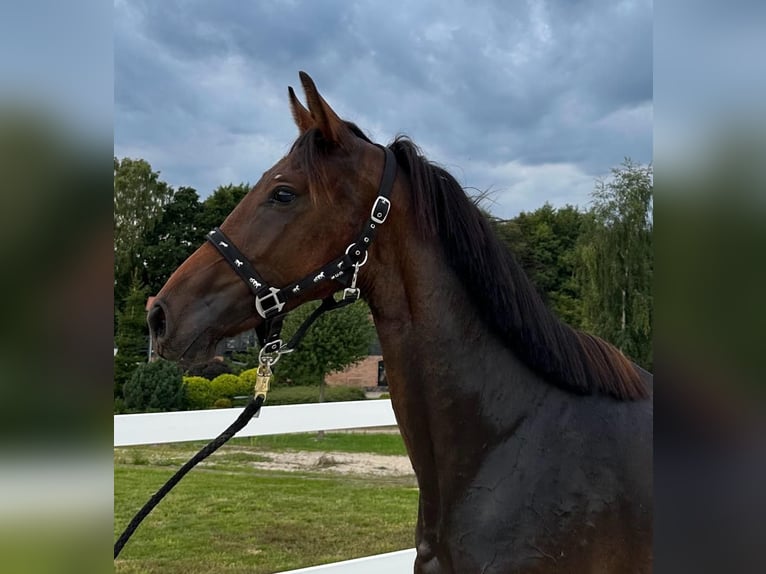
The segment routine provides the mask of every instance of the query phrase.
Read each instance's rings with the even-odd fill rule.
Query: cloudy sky
[[[494,203],[486,206],[496,215],[507,218],[545,203],[586,205],[593,183],[628,156],[645,164],[652,160],[652,5],[650,1],[543,0],[478,2],[458,1],[330,0],[307,2],[285,0],[238,2],[116,0],[114,14],[114,131],[116,156],[143,157],[173,186],[191,185],[204,197],[221,184],[257,181],[261,173],[286,153],[297,134],[289,112],[286,86],[299,87],[298,70],[308,71],[327,100],[342,117],[354,121],[374,140],[386,144],[398,133],[408,134],[430,158],[448,169],[464,186],[493,192]]]

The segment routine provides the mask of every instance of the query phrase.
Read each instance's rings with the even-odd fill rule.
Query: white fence
[[[376,427],[397,425],[389,399],[360,401],[282,406],[266,406],[262,408],[259,417],[251,420],[236,436],[243,437],[326,430]],[[234,408],[170,413],[151,413],[114,416],[114,447],[122,446],[203,440],[209,440],[215,437],[232,423],[242,410]],[[385,574],[412,573],[415,556],[415,549],[401,551],[285,572],[281,574],[350,574],[360,572],[371,574]]]

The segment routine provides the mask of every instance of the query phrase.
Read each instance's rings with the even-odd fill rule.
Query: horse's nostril
[[[164,335],[166,328],[166,320],[164,311],[160,305],[156,304],[150,309],[147,319],[149,327],[153,334],[155,339],[159,339]]]

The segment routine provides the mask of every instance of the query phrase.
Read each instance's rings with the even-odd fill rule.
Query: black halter
[[[265,328],[258,332],[263,354],[275,356],[273,362],[277,360],[280,353],[290,352],[321,313],[352,303],[361,296],[356,281],[358,271],[367,261],[368,249],[375,236],[378,226],[384,223],[389,213],[391,204],[389,199],[396,175],[396,162],[393,152],[387,147],[379,146],[385,153],[385,163],[377,197],[372,207],[369,218],[359,236],[351,243],[343,254],[307,276],[284,287],[279,288],[269,285],[227,236],[217,227],[208,233],[207,239],[219,252],[249,288],[255,297],[255,310],[265,321]],[[320,307],[302,326],[288,345],[283,345],[279,336],[283,317],[282,310],[288,301],[314,286],[332,280],[340,284],[336,292],[345,287],[342,298],[338,302],[331,296],[325,299]]]

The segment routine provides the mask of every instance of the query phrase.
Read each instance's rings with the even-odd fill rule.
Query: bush
[[[257,377],[258,368],[246,369],[239,374],[239,391],[236,396],[251,396],[253,395]],[[273,389],[273,379],[271,385]]]
[[[143,363],[137,367],[130,379],[125,385],[123,390],[126,409],[133,411],[164,411],[179,410],[185,408],[185,390],[180,369],[176,364],[161,359],[150,363]]]
[[[126,413],[127,409],[126,408],[124,399],[118,397],[118,398],[114,399],[114,414],[122,414]]]
[[[233,374],[221,374],[213,379],[210,383],[211,387],[216,398],[231,398],[239,394],[239,391],[242,386],[239,377]]]
[[[252,382],[249,376],[244,378],[242,378],[240,374],[235,389],[234,397],[239,396],[249,396],[253,395],[255,383],[255,379],[253,377]]]
[[[285,405],[294,404],[319,403],[319,388],[315,386],[295,386],[293,387],[280,387],[272,389],[269,393],[266,400],[266,405]],[[365,397],[364,391],[358,388],[346,387],[327,387],[325,390],[325,402],[333,402],[363,400]]]
[[[252,396],[255,383],[256,369],[245,370],[239,377],[231,374],[218,375],[212,382],[202,377],[184,377],[183,380],[187,405],[189,409],[229,408],[233,405],[233,398],[237,396]],[[319,402],[319,386],[293,386],[272,388],[267,397],[266,405],[280,405],[314,403]],[[325,387],[325,402],[332,402],[363,400],[365,396],[364,391],[358,388],[346,387]]]
[[[351,401],[362,400],[366,399],[364,390],[354,387],[325,387],[325,402],[334,402]]]
[[[207,362],[193,365],[188,370],[187,375],[191,377],[199,377],[211,380],[222,374],[228,374],[232,371],[230,366],[223,361],[218,359],[213,359]]]
[[[215,394],[211,385],[211,382],[203,377],[195,376],[182,378],[185,387],[187,408],[194,410],[210,408],[214,401],[218,398]]]
[[[242,371],[239,375],[240,380],[243,385],[248,385],[248,393],[252,392],[256,382],[258,368],[253,368],[246,370]]]

